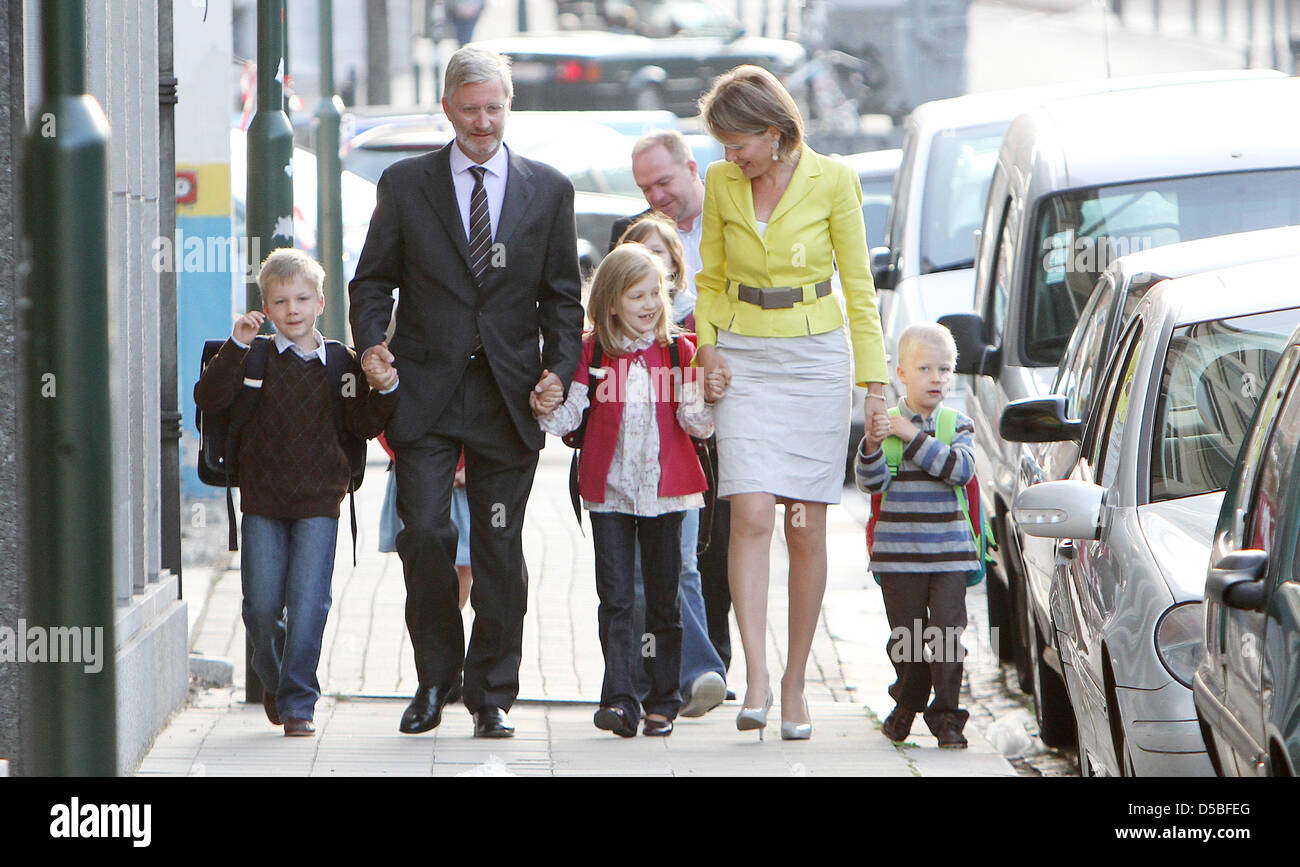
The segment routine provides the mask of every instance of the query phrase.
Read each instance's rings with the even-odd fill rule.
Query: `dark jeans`
[[[731,659],[730,628],[729,617],[731,605],[728,571],[730,524],[730,502],[716,498],[716,480],[718,476],[718,460],[715,437],[708,440],[708,461],[711,467],[710,488],[704,493],[705,505],[700,515],[700,545],[704,547],[707,536],[708,544],[698,552],[698,568],[710,640],[722,662],[724,673],[729,669]]]
[[[652,519],[616,513],[590,513],[595,554],[599,632],[605,664],[601,706],[622,707],[633,721],[641,716],[642,704],[639,700],[634,668],[643,665],[650,684],[643,711],[675,718],[680,706],[679,680],[681,664],[682,626],[679,598],[680,552],[680,530],[684,512],[673,512]],[[640,541],[646,605],[644,635],[637,635],[634,626],[634,567],[636,543]]]
[[[967,624],[965,572],[942,573],[878,573],[891,632],[887,650],[896,672],[896,681],[889,688],[889,695],[907,711],[923,712],[927,725],[935,733],[946,718],[951,718],[963,727],[969,714],[958,706],[965,650],[959,640]],[[927,709],[926,702],[933,686],[934,698]]]

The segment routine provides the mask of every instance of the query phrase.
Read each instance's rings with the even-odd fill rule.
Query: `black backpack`
[[[231,405],[222,411],[209,413],[196,410],[196,424],[200,434],[200,449],[197,463],[199,478],[205,484],[226,489],[230,551],[238,550],[237,522],[231,489],[238,486],[238,457],[241,431],[256,410],[273,341],[270,336],[260,335],[253,342],[245,358],[244,383]],[[326,339],[327,380],[337,386],[332,389],[335,426],[351,469],[349,492],[355,566],[355,544],[357,533],[354,493],[361,485],[364,477],[367,446],[366,441],[349,433],[344,425],[342,382],[350,367],[350,352],[343,343]],[[202,357],[201,373],[225,343],[225,339],[205,341]]]

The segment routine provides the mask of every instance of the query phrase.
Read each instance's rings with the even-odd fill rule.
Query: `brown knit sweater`
[[[239,462],[242,512],[277,518],[339,517],[339,506],[350,484],[350,467],[335,424],[332,390],[343,385],[327,381],[327,368],[316,357],[302,359],[291,347],[281,354],[272,343],[258,405],[240,435]],[[229,339],[202,373],[195,395],[198,408],[205,412],[217,412],[231,405],[243,383],[245,358],[248,352]],[[344,423],[351,433],[366,440],[380,434],[395,407],[400,388],[384,396],[370,389],[355,354],[350,357],[350,370],[356,382],[355,396],[344,395]]]

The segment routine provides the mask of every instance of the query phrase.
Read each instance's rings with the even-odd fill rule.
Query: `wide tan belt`
[[[807,301],[814,301],[831,293],[831,280],[827,279],[809,287],[783,287],[761,288],[736,283],[738,300],[766,309],[784,309],[793,308],[796,303]],[[810,293],[806,289],[812,291],[812,297],[808,297]]]

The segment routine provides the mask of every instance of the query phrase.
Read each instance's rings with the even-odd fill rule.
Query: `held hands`
[[[706,403],[712,403],[723,397],[731,379],[731,372],[728,364],[723,356],[711,345],[704,345],[699,348],[700,364],[704,371],[703,390],[703,396]]]
[[[380,391],[388,390],[397,384],[398,380],[397,370],[393,365],[395,357],[384,342],[370,348],[363,354],[362,367],[371,388]]]
[[[563,400],[563,385],[558,376],[548,370],[543,370],[541,377],[529,395],[529,404],[534,417],[541,417],[549,414],[559,407]]]
[[[239,343],[249,346],[256,337],[266,319],[265,314],[261,311],[253,310],[238,318],[235,322],[232,332],[232,338]]]
[[[869,456],[879,449],[883,441],[891,432],[891,419],[887,413],[876,412],[868,417],[869,426],[866,437],[865,454]]]

